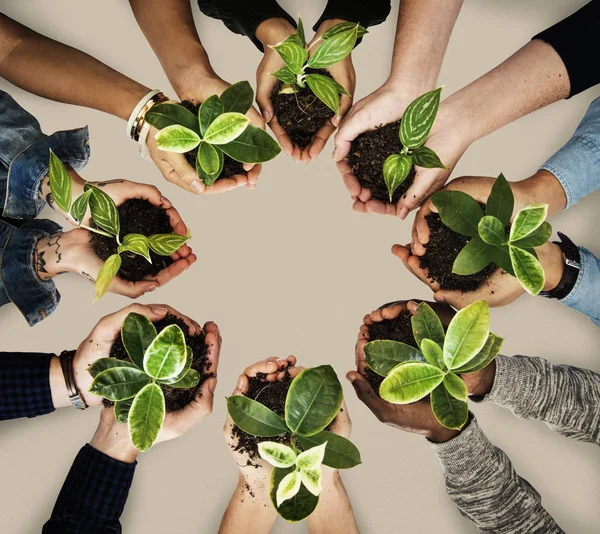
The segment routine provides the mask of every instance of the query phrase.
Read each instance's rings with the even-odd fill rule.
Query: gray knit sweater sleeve
[[[482,533],[499,534],[558,534],[564,532],[542,506],[540,495],[527,481],[517,475],[507,455],[488,440],[473,416],[469,425],[455,438],[445,443],[430,443],[442,465],[444,471],[446,491],[454,502],[462,515],[474,523]]]
[[[496,374],[492,391],[482,400],[494,403],[509,409],[519,418],[541,420],[550,428],[565,436],[575,440],[600,444],[600,375],[589,370],[567,365],[553,365],[543,358],[520,356],[499,356],[496,360]]]

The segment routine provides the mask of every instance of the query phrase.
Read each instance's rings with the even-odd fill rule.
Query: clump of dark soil
[[[457,275],[452,272],[452,267],[457,256],[471,238],[455,232],[443,224],[440,215],[433,213],[425,217],[430,229],[430,241],[425,245],[426,253],[420,259],[420,268],[428,270],[429,278],[437,282],[443,290],[458,290],[464,292],[474,291],[499,268],[493,261],[482,271],[469,275]]]
[[[120,220],[120,234],[121,242],[125,235],[132,233],[138,233],[148,237],[154,234],[165,234],[173,232],[166,210],[154,205],[144,199],[131,199],[126,201],[118,208]],[[173,263],[171,257],[159,255],[150,250],[151,263],[141,256],[130,252],[120,253],[122,262],[118,275],[122,279],[130,281],[138,281],[147,276],[153,276]],[[92,233],[91,243],[95,252],[100,259],[104,261],[110,256],[117,253],[118,244],[115,238]],[[94,227],[93,220],[91,224]]]
[[[400,121],[392,123],[381,126],[375,130],[366,132],[360,135],[352,142],[348,160],[354,174],[360,182],[362,188],[369,189],[373,199],[389,203],[389,193],[383,177],[383,168],[385,160],[392,154],[399,154],[403,147],[399,137]],[[407,178],[395,191],[392,198],[392,203],[396,204],[412,184],[415,174],[414,168],[412,168]]]
[[[206,352],[205,337],[204,332],[191,337],[187,324],[179,317],[172,314],[167,314],[164,319],[154,323],[158,334],[166,327],[173,324],[177,324],[181,328],[184,333],[186,344],[192,349],[193,357],[191,368],[199,372],[201,376],[200,381],[196,387],[190,389],[174,388],[167,385],[159,384],[165,396],[166,411],[170,412],[182,409],[192,401],[201,385],[205,380],[214,375],[209,369],[205,369]],[[108,356],[122,360],[130,360],[120,336],[114,343]],[[103,400],[104,406],[113,406],[112,402],[105,399]]]
[[[271,96],[275,116],[290,138],[291,142],[302,149],[311,144],[314,134],[321,128],[334,116],[334,112],[319,99],[315,95],[307,85],[295,94],[279,94],[284,82],[279,81],[275,86]],[[306,69],[307,74],[313,73],[331,77],[328,71],[321,69]]]
[[[233,159],[226,154],[224,154],[224,166],[219,178],[227,178],[236,174],[247,174],[243,167],[243,163],[237,161]],[[198,149],[196,148],[184,154],[189,164],[195,169]],[[180,104],[190,111],[197,117],[200,106],[184,100]]]

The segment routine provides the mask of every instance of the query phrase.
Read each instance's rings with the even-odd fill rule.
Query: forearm
[[[5,42],[0,48],[0,75],[12,83],[30,92],[52,100],[91,108],[111,114],[124,119],[128,118],[132,110],[149,89],[114,70],[96,59],[80,51],[39,34],[5,16],[0,14],[0,40]]]

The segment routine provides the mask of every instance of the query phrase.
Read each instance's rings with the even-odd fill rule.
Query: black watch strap
[[[576,283],[581,269],[581,259],[579,249],[567,236],[560,232],[557,232],[561,242],[554,241],[562,250],[565,265],[562,277],[558,285],[553,290],[540,292],[539,295],[547,298],[562,299],[569,295]]]
[[[75,408],[83,410],[87,408],[85,401],[77,389],[75,383],[73,369],[73,360],[76,353],[75,349],[70,351],[64,351],[60,354],[59,358],[70,402]]]

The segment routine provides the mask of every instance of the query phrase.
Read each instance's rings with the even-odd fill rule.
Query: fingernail
[[[152,286],[148,286],[148,289],[147,287],[146,292],[151,292],[155,290],[160,286],[156,285],[150,285]]]
[[[236,388],[239,389],[241,389],[243,385],[243,376],[240,376],[238,380]]]
[[[200,180],[196,180],[192,182],[191,186],[194,190],[196,192],[200,194],[204,192],[204,186]]]
[[[270,110],[266,110],[264,116],[265,120],[267,123],[270,122],[273,116],[272,112]]]
[[[408,209],[404,207],[400,209],[399,218],[401,218],[403,220],[405,219],[408,213]]]
[[[167,308],[162,306],[150,306],[152,312],[158,315],[163,315],[167,313]]]
[[[172,203],[166,197],[162,196],[161,197],[161,203],[166,206],[168,207],[172,207]]]
[[[333,152],[332,157],[333,160],[336,161],[337,161],[337,159],[339,152],[338,148],[336,147]]]
[[[446,301],[442,295],[434,294],[434,299],[436,302],[440,302],[442,303]]]
[[[341,119],[342,118],[338,115],[331,119],[332,124],[337,128],[339,125]]]

